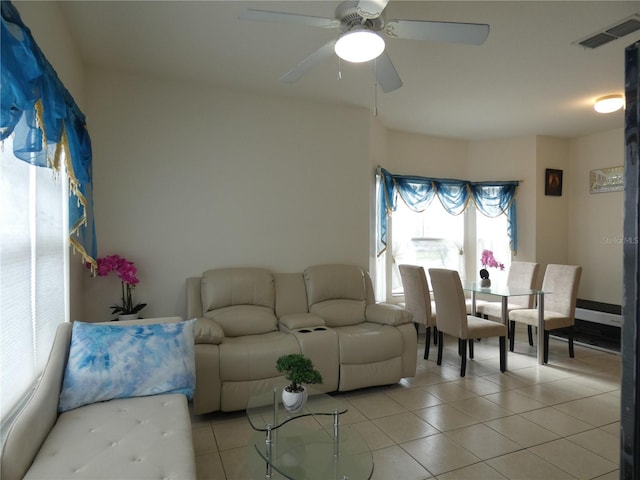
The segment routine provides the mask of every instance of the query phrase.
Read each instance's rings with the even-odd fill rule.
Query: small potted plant
[[[284,373],[286,378],[290,383],[283,388],[282,397],[283,404],[288,411],[295,412],[299,411],[303,406],[308,396],[307,391],[303,384],[318,384],[323,382],[322,376],[314,367],[312,361],[308,358],[301,354],[288,354],[278,358],[276,362],[276,368],[280,373]]]

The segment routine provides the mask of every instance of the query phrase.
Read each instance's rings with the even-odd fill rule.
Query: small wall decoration
[[[598,193],[624,190],[624,169],[622,165],[618,167],[614,167],[592,170],[590,173],[590,193]]]
[[[546,169],[545,174],[545,195],[550,196],[561,196],[562,194],[563,171],[555,169]]]

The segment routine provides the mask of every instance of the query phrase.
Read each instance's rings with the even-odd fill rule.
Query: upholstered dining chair
[[[535,288],[539,268],[539,264],[534,262],[525,262],[513,261],[510,266],[507,278],[507,287],[514,289],[531,289]],[[521,296],[513,296],[509,297],[507,305],[507,321],[509,312],[519,309],[530,309],[534,307],[534,295],[525,295]],[[487,301],[477,306],[476,311],[485,318],[496,318],[501,319],[502,313],[502,303],[499,301]],[[532,329],[531,325],[528,325],[528,330],[529,344],[533,346]]]
[[[454,270],[440,269],[429,269],[437,312],[436,320],[438,332],[438,353],[437,364],[441,366],[443,350],[443,334],[448,334],[458,339],[459,351],[461,358],[461,367],[460,374],[463,378],[466,372],[467,344],[469,348],[469,357],[473,360],[473,343],[475,339],[499,336],[500,360],[500,371],[504,372],[506,368],[506,346],[507,328],[504,324],[481,318],[467,314],[464,292],[458,272]]]
[[[569,265],[548,264],[546,268],[541,289],[544,293],[544,332],[537,332],[544,335],[544,350],[543,355],[544,363],[548,363],[549,343],[549,331],[568,327],[568,344],[570,357],[574,358],[574,334],[575,312],[578,288],[581,275],[582,267]],[[520,322],[532,326],[538,326],[538,308],[525,309],[514,310],[509,313],[510,327],[509,339],[510,343],[509,347],[510,351],[514,351],[515,322]]]
[[[413,314],[413,320],[417,328],[420,323],[426,327],[424,358],[428,360],[431,340],[431,328],[434,327],[434,345],[437,345],[437,334],[435,310],[435,305],[431,298],[428,281],[423,267],[414,265],[402,264],[398,266],[403,286],[405,299],[405,309],[409,311]]]

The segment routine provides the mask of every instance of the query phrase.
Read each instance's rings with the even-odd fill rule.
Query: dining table
[[[500,297],[501,305],[501,320],[508,328],[508,298],[516,296],[535,296],[537,300],[538,319],[537,326],[537,363],[541,365],[544,364],[544,297],[545,293],[551,293],[542,290],[516,287],[510,287],[506,285],[499,285],[483,286],[477,282],[467,282],[463,284],[463,291],[470,292],[472,304],[471,314],[476,316],[476,302],[477,294],[489,295]]]

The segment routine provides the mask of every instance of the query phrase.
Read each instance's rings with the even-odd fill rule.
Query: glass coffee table
[[[372,454],[366,442],[353,427],[339,424],[340,415],[349,410],[346,402],[315,390],[307,386],[309,395],[306,404],[299,412],[291,413],[282,406],[281,393],[286,382],[271,385],[251,393],[247,410],[247,415],[250,425],[255,431],[249,443],[249,467],[252,472],[258,472],[256,478],[272,479],[273,478],[321,480],[370,480],[373,470]]]

